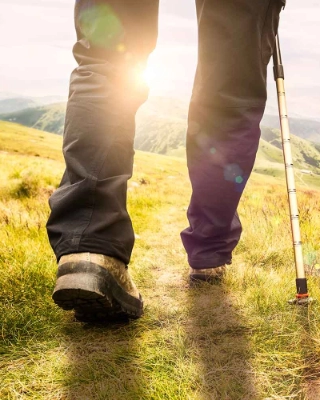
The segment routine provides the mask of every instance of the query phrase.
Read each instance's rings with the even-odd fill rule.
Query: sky
[[[1,13],[0,18],[0,91],[30,96],[60,95],[67,97],[69,76],[72,70],[76,65],[71,52],[75,39],[73,20],[74,0],[0,0]],[[285,71],[285,81],[289,114],[320,119],[320,83],[319,79],[320,65],[320,0],[287,0],[287,6],[281,14],[280,35],[282,55]],[[189,98],[192,88],[197,56],[197,32],[194,0],[160,0],[159,33],[157,47],[149,60],[149,70],[151,77],[151,95],[176,96]],[[268,106],[270,110],[276,110],[276,94],[271,69],[269,64],[268,95]],[[156,77],[162,76],[157,83]]]

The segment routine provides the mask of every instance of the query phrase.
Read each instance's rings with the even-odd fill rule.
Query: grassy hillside
[[[171,152],[181,148],[185,149],[186,123],[185,121],[176,119],[170,120],[159,117],[149,118],[139,120],[135,142],[135,147],[140,150],[152,152],[160,154],[167,155]],[[184,158],[185,156],[184,151],[183,156]]]
[[[319,171],[320,165],[320,154],[318,146],[308,141],[291,134],[292,153],[295,164],[300,168],[309,168],[316,173]],[[262,132],[261,137],[271,145],[277,148],[282,152],[282,142],[280,133],[280,129],[273,129],[262,127]]]
[[[47,105],[51,105],[55,103],[64,102],[66,101],[66,97],[57,95],[35,96],[23,96],[16,94],[12,93],[0,92],[0,114],[2,114],[14,112],[29,108]]]
[[[320,122],[315,120],[300,118],[292,117],[291,118],[289,114],[290,129],[292,134],[306,140],[317,143],[320,143]],[[279,126],[279,117],[275,115],[265,115],[263,119],[263,125],[268,126],[275,127]]]
[[[282,150],[282,144],[279,129],[271,129],[263,126],[261,130],[262,131],[259,148],[255,164],[254,171],[261,174],[284,178],[284,164]],[[301,138],[291,135],[291,144],[292,154],[295,170],[297,180],[301,183],[311,184],[312,182],[318,186],[320,182],[320,154],[318,146]],[[311,175],[307,175],[303,171],[308,171],[312,173]]]
[[[45,106],[35,107],[24,109],[20,111],[0,115],[0,119],[4,121],[8,121],[18,123],[25,126],[30,127],[48,132],[56,133],[61,135],[63,131],[65,116],[66,103],[58,103]]]
[[[10,124],[1,123],[0,140],[0,302],[1,337],[0,346],[0,399],[91,400],[99,399],[126,400],[240,400],[299,399],[314,400],[320,398],[320,301],[306,308],[292,307],[286,302],[295,295],[295,277],[286,193],[284,182],[271,177],[254,174],[244,194],[239,210],[244,230],[241,241],[234,254],[233,263],[221,285],[202,284],[191,288],[188,283],[188,268],[179,233],[187,224],[185,214],[190,193],[185,160],[137,151],[133,177],[129,183],[128,200],[136,235],[136,242],[130,270],[145,299],[145,315],[137,321],[96,326],[74,322],[72,313],[64,312],[55,306],[50,299],[55,280],[56,263],[46,238],[45,225],[49,211],[47,203],[48,197],[57,186],[64,167],[60,153],[61,137],[56,136]],[[320,263],[319,218],[320,192],[309,188],[298,191],[305,262],[313,268]],[[320,299],[319,277],[309,276],[309,290],[313,297]]]
[[[44,158],[49,158],[55,160],[62,160],[63,158],[61,153],[62,145],[62,141],[61,137],[34,129],[24,127],[20,125],[9,122],[0,122],[0,151],[5,152],[14,153],[22,155],[39,157]]]
[[[175,151],[181,146],[185,146],[185,136],[186,130],[189,99],[182,99],[153,96],[141,107],[137,115],[136,147],[139,149],[165,154]],[[14,121],[30,127],[44,130],[55,133],[62,134],[63,130],[64,122],[65,103],[53,104],[43,107],[51,101],[60,101],[50,96],[42,98],[22,98],[6,99],[0,100],[0,119]],[[302,138],[320,144],[320,122],[315,120],[290,117],[290,129],[292,134]],[[270,115],[266,114],[263,118],[261,125],[273,128],[279,128],[279,119],[277,115]],[[163,141],[168,139],[169,148],[163,145]],[[24,110],[20,109],[25,104]]]

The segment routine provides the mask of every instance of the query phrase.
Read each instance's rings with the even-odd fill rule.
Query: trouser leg
[[[126,207],[126,197],[127,181],[132,175],[135,114],[138,108],[147,99],[147,89],[142,87],[135,78],[136,71],[146,65],[148,56],[155,46],[157,35],[158,0],[77,0],[75,8],[75,23],[77,34],[77,42],[74,47],[74,55],[79,65],[71,74],[69,98],[67,108],[63,146],[66,168],[59,188],[50,198],[51,213],[47,225],[48,236],[52,247],[58,259],[65,254],[81,252],[93,252],[115,257],[126,263],[129,262],[134,240],[132,225]]]
[[[189,227],[181,233],[183,243],[188,254],[189,264],[194,268],[209,268],[231,262],[233,250],[239,241],[242,228],[237,212],[238,204],[253,167],[260,137],[259,124],[263,115],[266,99],[266,68],[272,54],[281,7],[283,6],[283,0],[196,0],[199,30],[199,53],[198,64],[189,113],[187,139],[187,152],[188,166],[192,187],[192,195],[188,211]]]

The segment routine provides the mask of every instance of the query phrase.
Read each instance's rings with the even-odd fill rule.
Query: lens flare
[[[99,4],[83,9],[80,14],[80,23],[81,31],[85,38],[94,46],[106,48],[115,48],[120,42],[124,32],[122,24],[120,20],[110,6],[103,4]]]
[[[232,164],[227,164],[224,169],[224,178],[228,181],[230,181],[238,183],[242,183],[243,181],[243,172],[239,165],[234,163]]]

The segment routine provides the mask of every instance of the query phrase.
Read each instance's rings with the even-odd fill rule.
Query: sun
[[[172,64],[169,68],[160,58],[151,57],[148,62],[147,65],[143,64],[139,64],[135,66],[132,70],[132,83],[137,86],[144,87],[148,87],[152,93],[161,93],[171,88],[173,84],[175,76],[180,72],[177,69],[172,67]]]
[[[137,66],[134,72],[134,79],[136,83],[137,84],[143,86],[147,85],[149,88],[153,86],[157,81],[157,76],[156,69],[149,65],[147,67],[143,68],[139,66]]]
[[[151,91],[160,91],[164,89],[169,85],[170,77],[167,70],[159,63],[159,64],[152,63],[148,63],[147,67],[141,70],[137,70],[136,77],[136,81],[139,85],[146,86],[146,84]]]
[[[141,77],[142,81],[148,85],[149,87],[151,86],[156,82],[157,78],[157,74],[155,69],[150,66],[147,66],[142,72]]]

